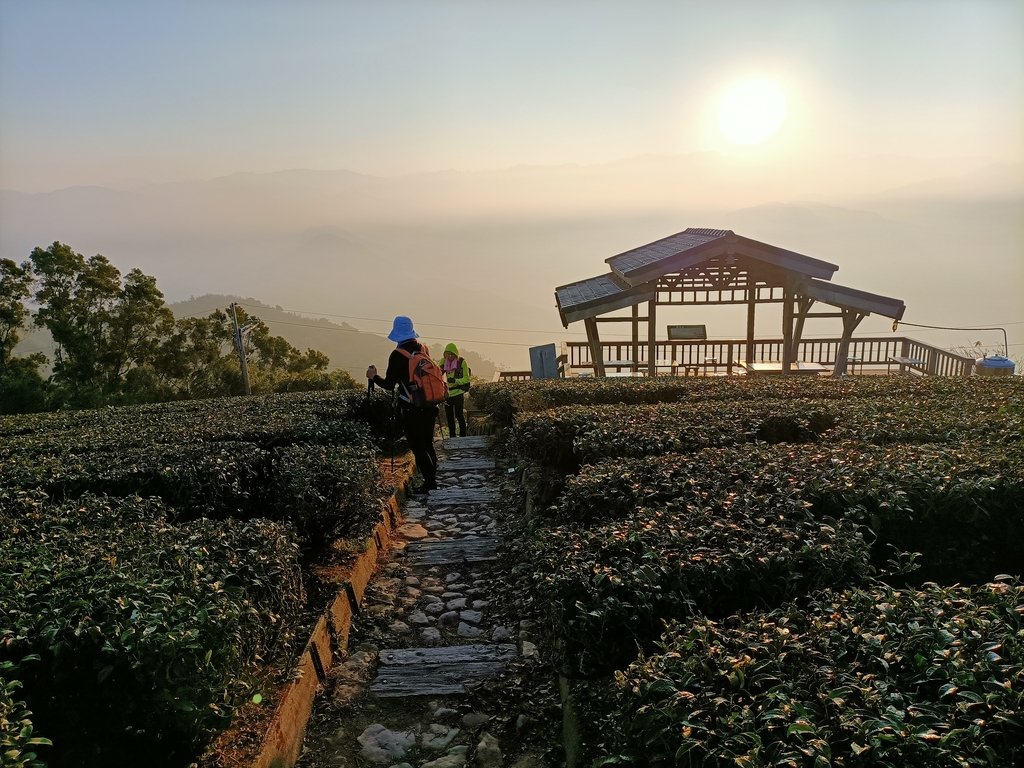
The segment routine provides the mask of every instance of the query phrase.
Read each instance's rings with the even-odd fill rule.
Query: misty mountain
[[[218,309],[227,310],[232,303],[237,303],[249,314],[265,322],[273,335],[281,336],[299,350],[313,349],[325,353],[330,359],[330,368],[346,370],[360,384],[365,383],[365,371],[368,365],[375,364],[383,373],[388,357],[396,345],[385,336],[360,331],[348,323],[300,315],[253,299],[221,295],[205,295],[168,305],[176,317],[205,316]],[[473,375],[489,381],[496,371],[494,363],[470,349],[460,347],[460,352],[470,365]],[[440,359],[446,342],[424,338],[434,358]]]
[[[273,335],[280,336],[301,351],[313,349],[328,355],[331,370],[341,369],[347,371],[361,385],[365,380],[365,370],[368,365],[375,364],[383,371],[394,345],[384,334],[363,333],[348,323],[306,316],[287,311],[278,306],[271,306],[254,299],[234,296],[208,294],[168,305],[177,318],[207,316],[218,309],[227,311],[232,303],[237,303],[250,315],[264,321]],[[53,345],[48,333],[41,330],[24,331],[14,353],[19,356],[42,352],[52,359]],[[470,365],[473,376],[491,381],[496,369],[495,364],[470,348],[460,347],[460,352]],[[423,338],[435,358],[440,359],[447,341]]]
[[[481,172],[448,171],[384,178],[343,171],[286,171],[264,174],[241,173],[208,181],[150,185],[122,190],[82,187],[37,194],[0,192],[0,255],[22,261],[34,247],[61,240],[87,256],[101,252],[125,273],[134,266],[153,276],[171,303],[193,295],[250,296],[306,317],[335,315],[376,318],[411,315],[424,335],[468,347],[509,368],[528,368],[528,346],[584,337],[581,328],[561,329],[554,302],[554,286],[605,273],[607,257],[693,226],[719,227],[838,264],[837,283],[906,300],[909,318],[944,326],[1018,320],[1024,256],[1024,174],[1019,166],[986,166],[894,158],[800,158],[743,165],[708,154],[667,157],[648,156],[600,165],[528,166]],[[743,331],[742,317],[724,316],[718,335]],[[340,368],[356,365],[324,350]]]

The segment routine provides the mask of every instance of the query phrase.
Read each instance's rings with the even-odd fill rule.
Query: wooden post
[[[747,299],[747,316],[746,341],[745,362],[749,364],[754,362],[754,339],[756,296],[756,282],[752,276],[748,276]]]
[[[639,309],[638,304],[632,304],[632,319],[631,326],[632,330],[631,347],[631,353],[630,358],[634,364],[631,370],[635,372],[638,370],[639,360]]]
[[[656,374],[656,308],[656,293],[654,298],[649,302],[648,313],[648,376],[653,378]]]
[[[797,301],[798,305],[793,340],[793,345],[791,355],[793,360],[797,360],[806,317],[814,303],[814,299],[802,295]]]
[[[782,346],[781,375],[790,375],[790,367],[793,361],[792,351],[793,331],[793,294],[790,281],[787,277],[783,292],[783,342]]]
[[[861,321],[866,315],[847,309],[842,309],[843,323],[843,332],[837,349],[833,372],[833,377],[841,377],[846,373],[848,352],[852,334]]]
[[[602,377],[605,375],[605,370],[602,349],[599,337],[598,328],[595,318],[585,318],[584,321],[591,353],[591,358],[594,366],[595,376]]]

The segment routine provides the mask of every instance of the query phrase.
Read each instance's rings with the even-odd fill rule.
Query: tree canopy
[[[64,243],[55,242],[47,248],[36,247],[23,264],[0,258],[0,413],[6,413],[242,394],[243,386],[233,321],[226,311],[216,310],[208,316],[175,319],[153,277],[134,269],[124,275],[102,254],[86,258]],[[280,336],[273,336],[264,322],[238,308],[238,323],[246,328],[243,342],[252,393],[355,387],[352,377],[342,371],[329,371],[329,358],[317,350],[299,351]],[[13,354],[21,333],[31,325],[46,330],[54,342],[53,361],[40,354],[18,357]],[[52,363],[52,371],[44,377],[43,366]]]

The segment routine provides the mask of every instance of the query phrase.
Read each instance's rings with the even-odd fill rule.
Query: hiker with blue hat
[[[423,479],[422,485],[414,488],[412,493],[426,493],[437,488],[436,476],[437,458],[433,443],[434,424],[438,414],[438,402],[443,402],[447,395],[447,387],[440,369],[431,359],[427,347],[418,342],[419,335],[414,329],[412,321],[408,316],[395,316],[393,327],[387,338],[398,345],[390,354],[385,378],[380,377],[375,366],[369,366],[366,373],[367,379],[375,385],[396,393],[398,414],[407,440]]]

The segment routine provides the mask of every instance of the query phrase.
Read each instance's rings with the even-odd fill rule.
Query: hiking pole
[[[395,423],[396,419],[395,417],[397,393],[393,389],[390,406],[389,429],[390,442],[391,468],[391,472],[394,473],[394,466],[396,447]]]

